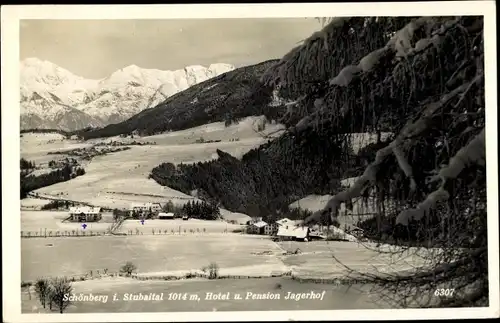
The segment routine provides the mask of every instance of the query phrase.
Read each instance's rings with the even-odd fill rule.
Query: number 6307
[[[435,296],[453,296],[453,294],[455,291],[455,289],[436,289],[434,293]]]

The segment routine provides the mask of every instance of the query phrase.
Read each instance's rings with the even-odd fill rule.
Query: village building
[[[279,226],[278,223],[274,222],[275,223],[271,223],[264,227],[264,234],[267,235],[275,235],[278,231]]]
[[[309,235],[310,231],[310,228],[306,226],[298,226],[293,223],[294,224],[288,224],[279,226],[278,231],[276,235],[281,240],[290,240],[305,241],[309,241],[310,239]]]
[[[69,211],[70,217],[70,221],[77,222],[94,222],[98,221],[102,219],[101,208],[99,207],[95,207],[82,206],[78,207],[70,207]]]
[[[252,217],[251,220],[247,221],[247,223],[245,224],[250,225],[263,221],[263,218],[261,217]]]
[[[150,203],[152,204],[151,207],[152,211],[154,212],[158,212],[162,210],[162,205],[159,203]]]
[[[260,222],[252,223],[247,226],[247,233],[252,234],[265,234],[265,227],[269,225],[267,223],[263,221],[258,221]]]
[[[150,212],[155,213],[160,212],[162,208],[160,203],[153,203],[149,202],[147,203],[132,203],[129,210],[131,214],[135,212],[135,213],[139,213]]]
[[[169,212],[169,213],[160,212],[158,215],[158,219],[174,219],[174,213]]]
[[[295,223],[296,222],[288,218],[283,218],[277,221],[276,220],[276,224],[279,226],[288,225],[294,225]]]

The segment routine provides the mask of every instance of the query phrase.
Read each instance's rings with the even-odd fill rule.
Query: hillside
[[[353,110],[349,117],[349,122],[337,123],[328,118],[314,120],[322,127],[311,127],[298,131],[293,129],[303,118],[314,114],[322,97],[329,91],[329,76],[341,70],[338,55],[353,55],[354,59],[367,54],[381,44],[388,41],[390,37],[383,33],[379,33],[378,38],[374,38],[374,33],[365,31],[363,35],[348,33],[343,41],[350,43],[360,37],[370,38],[370,44],[366,46],[351,46],[347,51],[327,56],[328,75],[324,73],[314,80],[306,70],[297,70],[296,73],[303,73],[309,77],[304,83],[308,86],[305,92],[300,86],[293,89],[286,85],[291,83],[267,82],[268,74],[277,69],[291,54],[287,54],[283,59],[271,65],[261,78],[273,88],[273,96],[280,97],[276,92],[285,93],[292,102],[272,107],[271,110],[280,123],[284,124],[292,130],[273,141],[247,153],[240,161],[220,151],[218,160],[196,165],[180,165],[175,169],[169,164],[161,165],[153,170],[151,175],[158,183],[186,192],[198,188],[206,191],[209,196],[218,200],[228,209],[235,212],[242,212],[255,216],[267,216],[287,207],[292,202],[310,194],[328,194],[338,191],[340,179],[357,175],[361,166],[368,162],[372,156],[370,149],[383,146],[383,142],[370,146],[355,155],[358,144],[346,139],[349,133],[369,132],[394,132],[397,127],[391,127],[391,116],[384,115],[375,117],[371,114],[365,114],[363,109]],[[366,27],[368,31],[379,28],[380,24]],[[346,32],[351,26],[359,28],[354,23],[345,27]],[[363,18],[359,18],[356,23],[363,22]],[[281,72],[281,77],[289,75]],[[306,43],[302,48],[309,48]]]
[[[122,134],[127,134],[135,131],[142,135],[151,135],[169,131],[181,130],[212,122],[225,121],[229,123],[243,117],[255,115],[265,115],[273,119],[279,110],[269,106],[272,98],[272,88],[262,86],[260,79],[264,72],[277,61],[271,60],[255,65],[239,68],[195,85],[170,97],[156,107],[145,110],[127,120],[120,123],[109,125],[101,129],[79,133],[86,139],[115,136]]]
[[[20,67],[21,119],[21,129],[44,128],[57,128],[62,130],[71,131],[88,127],[101,127],[107,124],[121,122],[145,109],[153,107],[160,103],[170,96],[186,89],[193,85],[234,69],[234,66],[227,64],[213,64],[207,67],[196,65],[188,66],[183,69],[172,71],[165,71],[154,69],[144,69],[134,65],[125,67],[100,80],[86,79],[76,75],[67,70],[47,61],[43,61],[36,58],[29,58],[22,61]]]
[[[365,220],[359,225],[370,238],[386,244],[419,246],[425,265],[415,271],[388,277],[383,274],[363,277],[382,287],[383,298],[403,306],[418,293],[430,293],[438,288],[455,288],[456,296],[452,299],[440,299],[438,306],[488,306],[488,246],[487,242],[484,59],[483,17],[448,17],[333,18],[327,25],[285,56],[265,73],[261,81],[298,99],[296,104],[290,105],[280,121],[290,127],[287,133],[270,143],[249,152],[239,161],[219,151],[219,160],[189,166],[164,164],[153,170],[152,177],[161,184],[182,189],[189,187],[202,187],[209,198],[220,200],[227,209],[243,212],[247,207],[247,214],[273,212],[279,202],[293,197],[294,201],[310,194],[330,194],[330,198],[323,208],[305,219],[304,224],[319,222],[339,223],[341,206],[352,207],[353,200],[373,195],[380,208],[372,219]],[[351,151],[354,132],[392,132],[394,136],[362,153],[366,157],[362,159]],[[347,189],[334,184],[342,177],[357,177]],[[383,207],[386,201],[392,201],[389,208]],[[311,74],[318,79],[311,84]],[[420,307],[428,307],[430,303],[421,303]],[[352,268],[353,274],[363,275]]]
[[[206,162],[186,165],[167,163],[160,165],[152,170],[151,177],[160,184],[187,193],[197,189],[205,198],[218,200],[226,209],[251,215],[267,217],[287,208],[290,203],[309,194],[325,194],[338,191],[341,179],[360,172],[359,168],[370,160],[374,149],[383,146],[383,142],[377,143],[376,136],[370,140],[361,134],[357,142],[347,147],[341,146],[336,142],[329,139],[336,134],[333,127],[321,132],[305,132],[298,134],[286,133],[248,152],[240,160],[221,150],[217,150],[218,159]],[[340,159],[348,149],[351,159]]]
[[[264,77],[267,83],[297,85],[307,82],[311,71],[327,76],[327,81],[310,112],[293,127],[297,134],[305,131],[322,132],[326,121],[335,128],[358,119],[363,130],[380,129],[380,121],[396,135],[371,155],[370,162],[363,166],[356,180],[351,186],[333,194],[322,210],[305,219],[306,224],[313,223],[325,216],[333,220],[340,216],[341,205],[349,206],[354,200],[374,193],[381,208],[374,219],[365,221],[361,225],[367,235],[383,244],[416,245],[420,247],[417,252],[425,259],[425,265],[413,271],[389,277],[382,274],[365,277],[382,288],[382,297],[397,305],[407,304],[416,294],[431,293],[437,288],[456,288],[453,299],[440,299],[438,305],[431,305],[429,300],[421,300],[420,307],[438,306],[443,307],[487,306],[489,302],[488,253],[486,195],[485,103],[483,18],[478,16],[419,17],[415,19],[370,17],[365,19],[345,17],[332,19],[325,28],[308,39],[305,44],[287,55]],[[359,37],[354,43],[348,42],[348,34],[361,30],[361,35],[371,34],[365,30],[389,30],[403,21],[404,26],[395,29],[388,41],[381,43],[371,37]],[[371,48],[369,53],[349,53],[352,48]],[[350,141],[352,136],[334,136],[340,143]],[[364,119],[370,115],[379,122],[367,123]],[[394,202],[390,208],[382,208],[383,203],[390,200]],[[338,66],[333,73],[331,67],[332,61]],[[360,272],[352,269],[354,275]]]

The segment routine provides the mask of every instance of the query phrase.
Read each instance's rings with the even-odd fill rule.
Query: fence
[[[37,231],[21,231],[21,238],[40,238],[63,237],[70,237],[99,236],[103,236],[109,233],[106,231],[95,231],[89,230],[85,231],[83,230],[59,231],[55,231],[43,229]]]
[[[100,207],[102,211],[108,212],[114,210],[106,207],[102,207],[85,202],[67,199],[60,197],[56,197],[45,195],[39,193],[33,192],[28,192],[26,197],[40,199],[51,201],[54,201],[67,202],[74,205],[79,205],[93,207]]]
[[[136,229],[134,230],[130,229],[125,232],[120,233],[123,235],[168,235],[192,235],[201,234],[205,235],[210,234],[221,234],[219,233],[226,234],[231,232],[225,229],[221,231],[216,231],[210,230],[208,232],[206,228],[200,229],[183,229],[181,227],[177,229],[158,229],[144,230]]]
[[[354,278],[347,277],[329,278],[315,278],[303,277],[293,276],[290,278],[300,283],[305,283],[326,284],[340,286],[347,286],[361,284],[366,284],[370,282],[370,279]]]
[[[103,269],[91,270],[83,274],[66,275],[63,277],[72,282],[82,281],[110,277],[125,277],[141,281],[152,280],[178,280],[194,278],[203,278],[210,279],[210,274],[205,272],[188,272],[183,275],[138,275],[137,273],[129,275],[121,272],[109,272],[107,268]],[[292,272],[288,271],[287,272],[273,273],[269,275],[218,275],[213,279],[258,279],[274,277],[288,277],[292,276]],[[21,287],[28,287],[34,285],[36,281],[21,281]],[[49,280],[52,277],[42,277]],[[296,279],[293,276],[292,279]]]
[[[21,238],[41,238],[64,237],[78,237],[101,236],[107,236],[111,235],[115,236],[160,235],[184,235],[205,234],[203,235],[212,234],[226,234],[231,232],[226,229],[219,231],[207,231],[206,228],[200,229],[182,229],[181,227],[177,229],[162,229],[142,230],[138,229],[132,230],[128,230],[125,232],[115,232],[111,229],[97,231],[87,230],[74,230],[56,231],[44,229],[40,229],[39,231],[21,231]]]
[[[107,277],[125,276],[125,274],[120,272],[109,272],[107,268],[102,269],[92,270],[82,274],[64,275],[62,276],[71,282],[82,281]],[[21,281],[21,287],[28,287],[34,285],[36,281]],[[55,277],[41,277],[39,278],[50,279]]]

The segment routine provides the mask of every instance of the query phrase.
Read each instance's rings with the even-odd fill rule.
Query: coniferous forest
[[[447,17],[345,17],[329,19],[323,28],[292,50],[263,74],[261,82],[278,90],[281,96],[297,100],[295,104],[280,108],[279,121],[289,127],[285,135],[247,153],[241,161],[219,150],[219,160],[189,165],[162,164],[153,170],[150,176],[160,183],[182,191],[201,190],[230,210],[256,214],[266,213],[309,194],[330,194],[334,195],[324,209],[306,218],[305,223],[314,223],[327,216],[333,223],[340,215],[338,211],[342,204],[348,205],[355,199],[374,195],[380,206],[390,199],[391,205],[373,219],[360,224],[371,238],[384,243],[440,247],[447,251],[427,257],[431,265],[412,274],[389,277],[377,275],[366,278],[382,286],[388,297],[400,294],[405,303],[414,295],[425,292],[444,282],[449,283],[461,290],[454,299],[443,299],[441,305],[450,306],[485,305],[488,301],[486,213],[484,53],[483,18],[474,16]],[[370,147],[359,156],[348,149],[354,132],[391,132],[393,136]],[[339,188],[338,181],[347,177],[358,177],[349,189]],[[474,293],[464,293],[472,285]]]
[[[65,163],[63,167],[55,169],[43,174],[35,176],[28,172],[35,168],[35,163],[22,158],[20,161],[21,166],[20,181],[20,199],[26,198],[29,192],[51,185],[61,182],[67,181],[74,178],[85,174],[85,170],[81,167],[71,165],[69,162]]]

